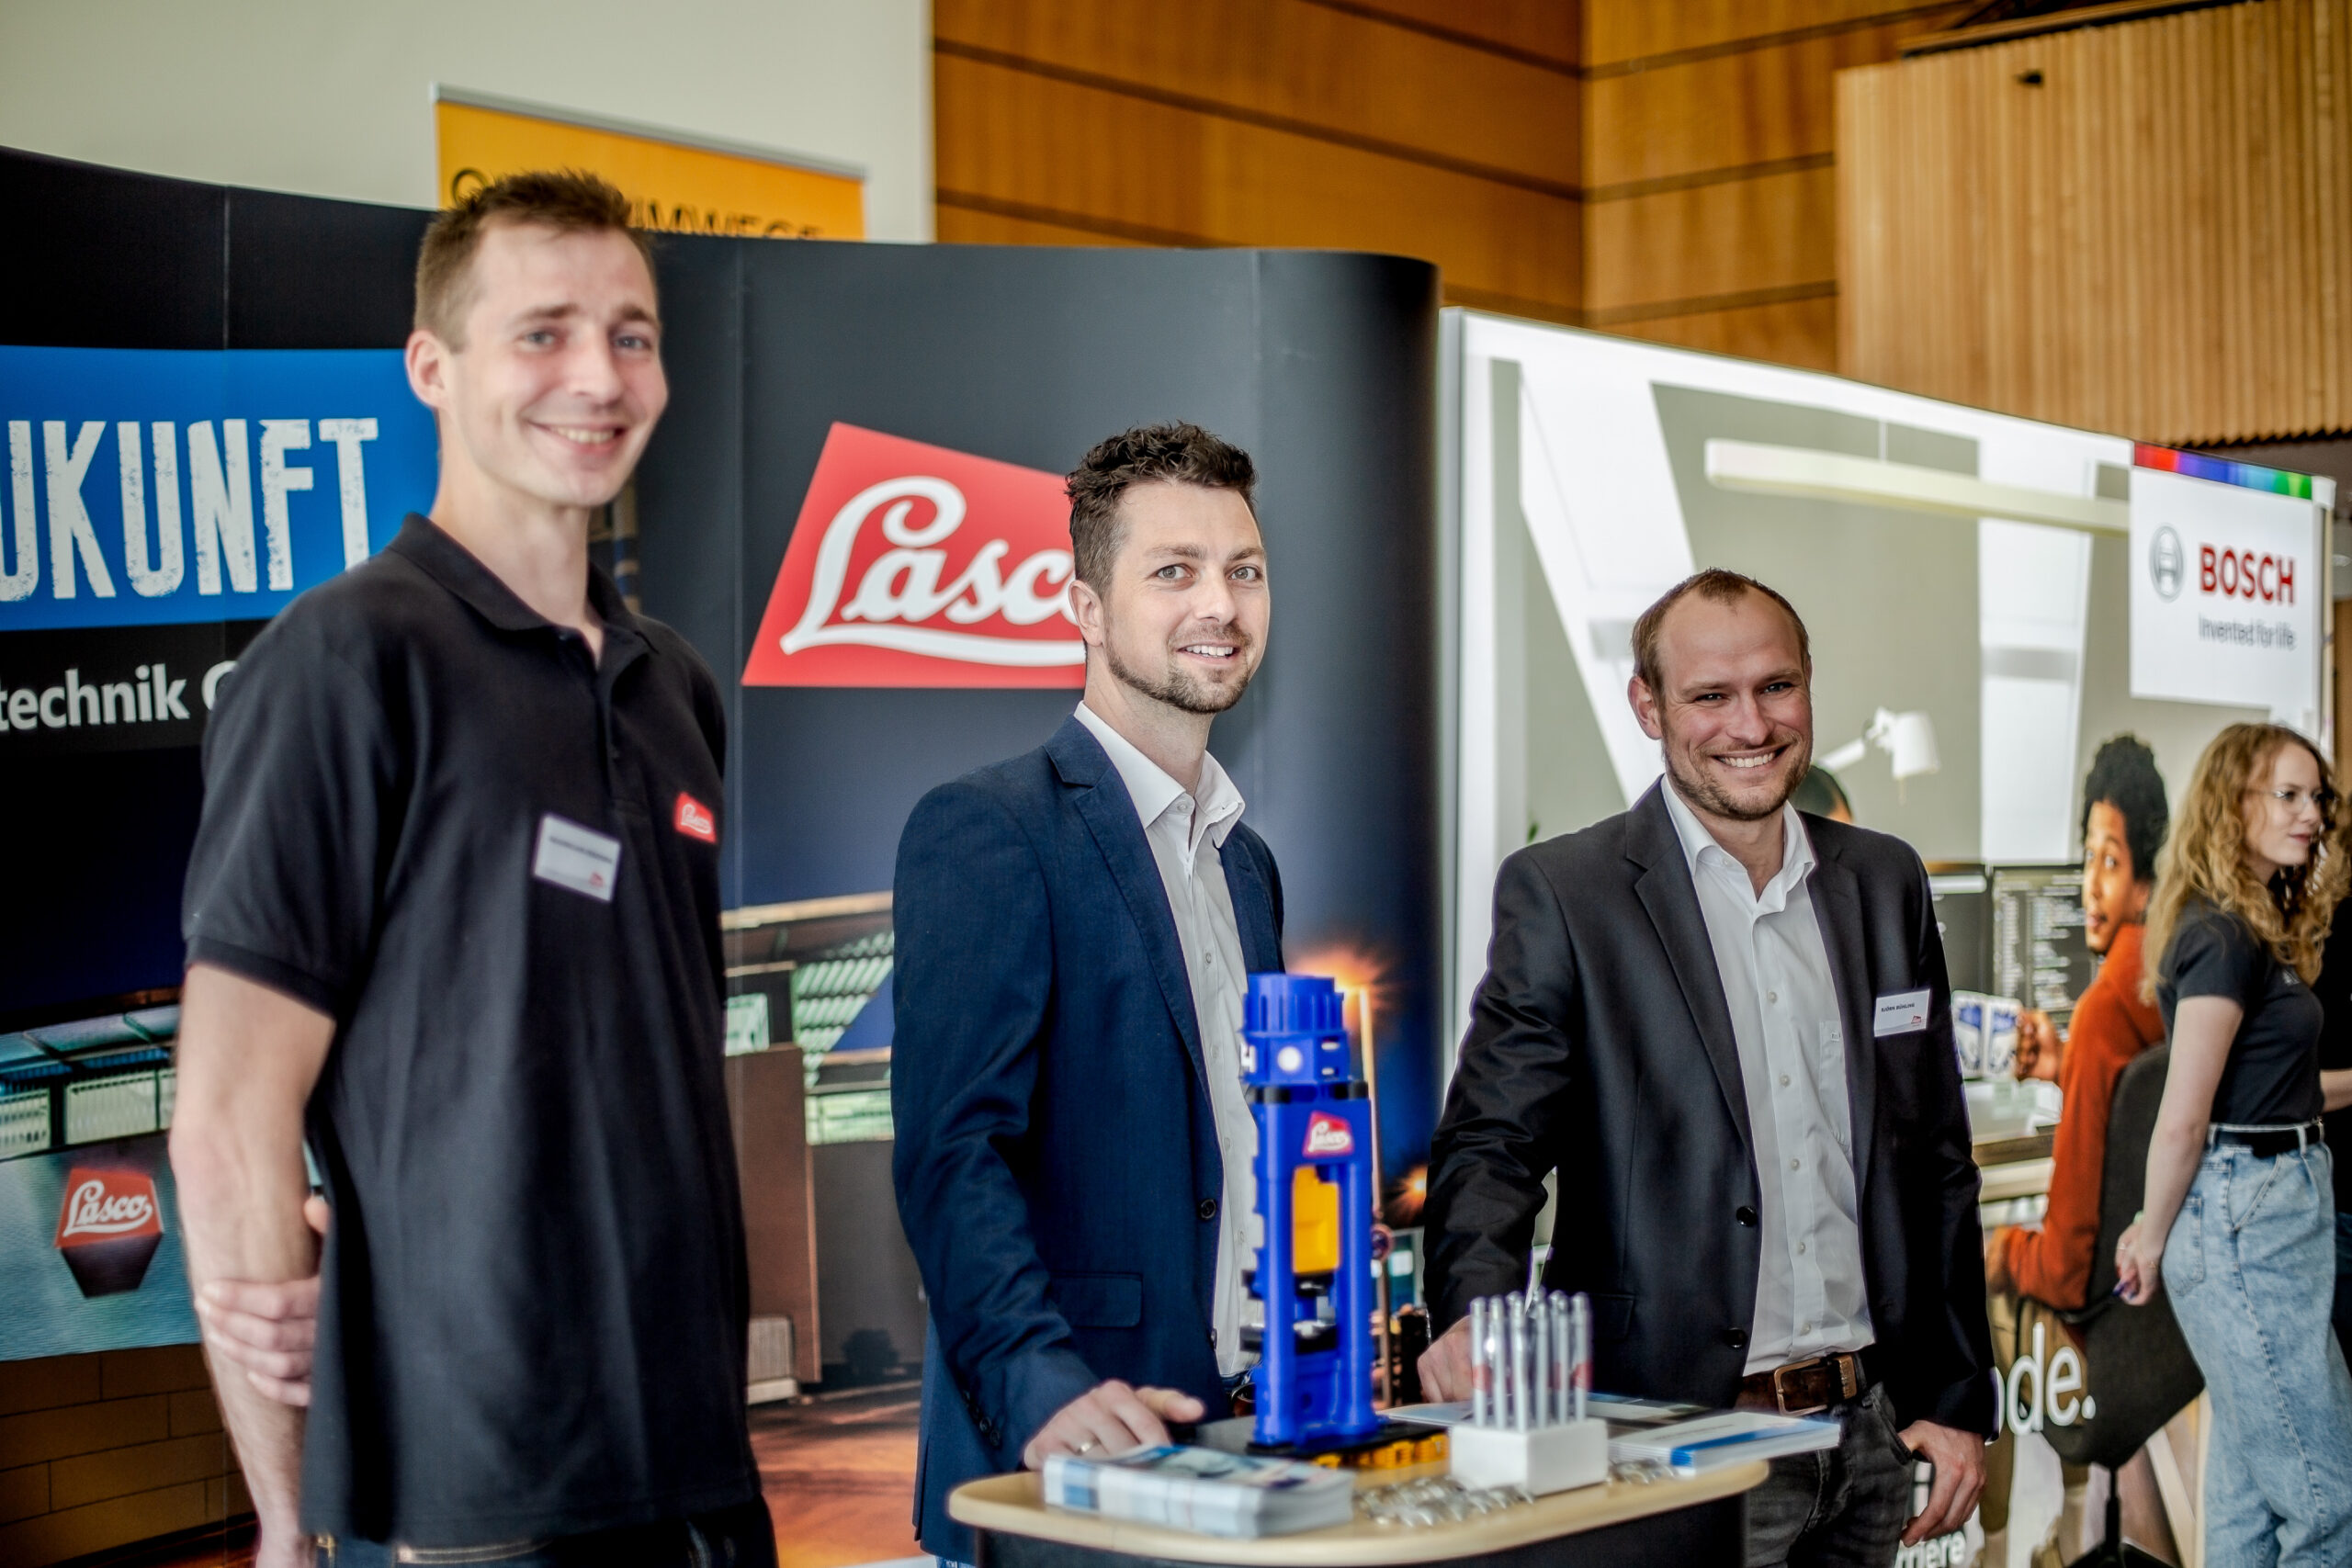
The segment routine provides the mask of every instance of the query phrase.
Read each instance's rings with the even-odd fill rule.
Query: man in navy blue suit
[[[1165,1422],[1223,1416],[1247,1364],[1240,1333],[1255,1138],[1238,1077],[1246,974],[1281,968],[1281,887],[1271,852],[1240,818],[1245,803],[1206,747],[1214,716],[1239,701],[1264,652],[1270,612],[1265,554],[1252,505],[1254,469],[1246,454],[1193,425],[1136,428],[1098,445],[1069,478],[1076,619],[1087,646],[1087,683],[1078,712],[1040,749],[933,789],[903,831],[895,881],[895,1178],[900,1213],[929,1297],[917,1526],[924,1548],[952,1561],[972,1558],[971,1534],[945,1513],[955,1485],[1064,1453],[1112,1452],[1167,1439]]]

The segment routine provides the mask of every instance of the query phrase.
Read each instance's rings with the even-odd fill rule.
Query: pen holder
[[[1609,1474],[1608,1437],[1605,1422],[1596,1417],[1524,1430],[1464,1423],[1453,1426],[1448,1432],[1451,1474],[1465,1485],[1481,1488],[1518,1485],[1537,1495],[1604,1482]]]

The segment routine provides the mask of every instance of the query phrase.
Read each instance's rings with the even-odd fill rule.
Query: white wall
[[[0,0],[0,145],[182,178],[424,208],[437,205],[431,85],[435,83],[864,167],[869,238],[924,242],[933,234],[929,0]]]

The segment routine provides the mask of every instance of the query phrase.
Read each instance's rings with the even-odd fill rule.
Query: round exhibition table
[[[956,1488],[947,1501],[950,1517],[976,1530],[979,1568],[1127,1568],[1133,1564],[1230,1564],[1259,1568],[1367,1568],[1394,1564],[1455,1563],[1485,1568],[1648,1568],[1740,1562],[1745,1551],[1746,1493],[1766,1479],[1768,1465],[1753,1461],[1693,1478],[1635,1483],[1615,1481],[1546,1495],[1534,1501],[1464,1520],[1414,1528],[1375,1524],[1360,1517],[1346,1524],[1296,1534],[1237,1540],[1045,1507],[1040,1476],[1033,1472],[989,1477]],[[1443,1463],[1354,1472],[1360,1490],[1444,1472]]]

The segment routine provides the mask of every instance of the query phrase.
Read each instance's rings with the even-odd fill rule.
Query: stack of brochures
[[[1047,1457],[1043,1474],[1044,1502],[1050,1507],[1083,1512],[1209,1535],[1243,1538],[1289,1534],[1344,1523],[1352,1517],[1354,1481],[1347,1470],[1193,1447],[1148,1447],[1114,1458],[1080,1458],[1063,1453]]]
[[[1827,1450],[1838,1445],[1841,1431],[1837,1421],[1788,1416],[1760,1412],[1730,1412],[1651,1427],[1612,1432],[1609,1453],[1612,1463],[1664,1465],[1681,1476],[1696,1475],[1723,1465]]]

